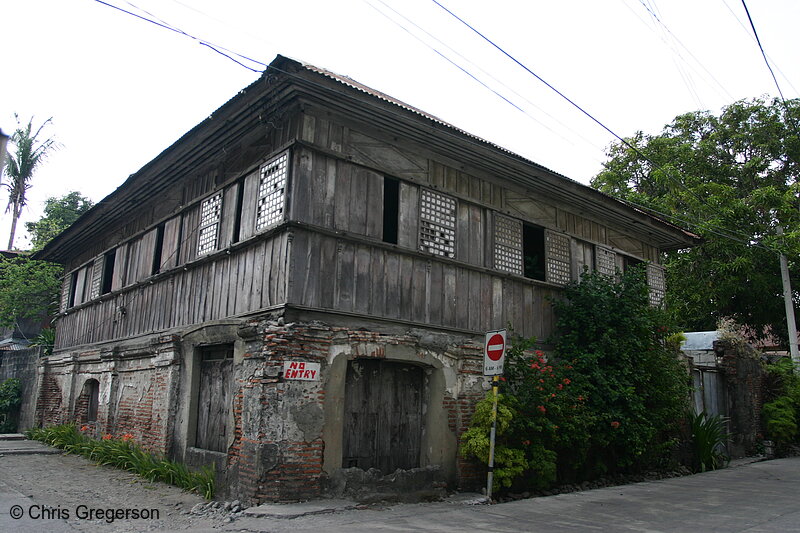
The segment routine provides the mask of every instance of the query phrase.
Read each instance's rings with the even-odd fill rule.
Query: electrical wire
[[[604,148],[597,146],[581,134],[568,126],[524,96],[498,79],[463,55],[401,13],[396,10],[382,0],[375,0],[387,8],[448,50],[462,60],[473,66],[484,75],[510,92],[579,138],[594,149],[604,153]],[[479,79],[474,75],[416,35],[400,23],[378,9],[367,0],[361,0],[374,9],[388,20],[393,23],[467,75],[524,114],[541,126],[570,144],[574,146],[574,143],[544,123],[539,120]]]
[[[564,99],[601,127],[628,148],[655,167],[663,171],[666,176],[677,185],[695,198],[698,202],[702,203],[702,199],[693,191],[686,186],[681,180],[675,178],[670,171],[655,163],[652,159],[635,146],[617,134],[602,122],[587,111],[563,93],[509,53],[474,27],[436,0],[430,0],[454,18],[467,27],[516,64]],[[743,239],[733,239],[741,242],[745,242],[749,241],[749,236],[744,233],[740,233]]]
[[[759,49],[766,65],[772,77],[782,101],[786,106],[785,98],[771,65],[767,58],[766,54],[760,40],[745,0],[741,0],[746,14],[751,27]]]
[[[233,52],[213,43],[196,37],[168,24],[151,19],[132,12],[120,7],[101,0],[95,0],[96,2],[117,10],[160,27],[187,37],[194,40],[199,44],[207,47],[217,53],[225,57],[244,68],[256,73],[260,73],[261,71],[253,68],[232,57],[234,55],[258,65],[266,67],[267,64],[237,53]]]
[[[713,74],[692,52],[668,27],[657,13],[650,6],[645,3],[645,0],[638,0],[661,28],[670,36],[672,40],[685,50],[688,54],[710,78],[714,83],[708,85],[713,87],[715,83],[724,93],[724,95],[717,91],[717,95],[724,96],[729,100],[734,100],[733,96],[726,88]],[[675,50],[676,55],[691,68],[690,64],[682,55],[679,51]]]
[[[431,0],[436,4],[491,44],[505,55],[558,94],[602,127],[618,140],[656,168],[663,170],[666,175],[702,203],[701,199],[692,191],[682,183],[674,179],[668,171],[654,162],[637,148],[615,133],[601,122],[513,57],[474,28],[436,1]],[[185,36],[199,42],[218,52],[214,47],[219,45],[204,41],[183,31],[173,27],[168,24],[163,24],[100,0],[94,0],[97,2],[163,28]],[[624,203],[669,220],[705,229],[709,231],[707,222],[691,222],[676,216],[659,212],[649,207],[627,200],[620,200]],[[267,67],[267,70],[274,70],[292,78],[302,79],[307,83],[311,83],[320,88],[327,90],[332,90],[321,83],[313,83],[309,80],[262,62],[223,48],[219,48],[252,62]],[[759,243],[752,243],[749,235],[741,233],[742,239],[715,230],[714,233],[740,243],[751,244],[769,249]],[[484,143],[491,144],[468,133],[468,142],[481,145]],[[221,54],[251,71],[258,72],[225,54]],[[444,130],[445,134],[464,140],[463,136]]]
[[[755,37],[740,19],[727,2],[727,0],[721,0],[731,15],[736,21],[745,33],[752,39],[756,41]],[[773,59],[767,56],[771,63],[778,71],[789,85],[794,91],[796,93],[800,93],[797,88],[793,85],[791,81],[781,69]]]

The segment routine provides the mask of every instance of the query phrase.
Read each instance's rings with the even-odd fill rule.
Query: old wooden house
[[[547,338],[554,321],[548,300],[585,268],[608,272],[646,261],[653,302],[661,300],[664,288],[659,251],[692,245],[694,236],[345,77],[279,56],[259,78],[132,176],[37,255],[66,265],[54,354],[40,368],[39,423],[77,421],[105,434],[132,433],[138,442],[191,464],[217,464],[226,494],[252,502],[317,497],[343,468],[402,470],[435,466],[450,487],[470,485],[480,472],[458,456],[459,436],[469,422],[476,398],[483,396],[482,333],[512,324],[518,334]]]

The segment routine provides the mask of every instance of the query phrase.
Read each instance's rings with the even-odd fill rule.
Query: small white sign
[[[296,361],[284,361],[284,379],[289,380],[294,380],[315,381],[319,380],[319,376],[321,365],[320,363]]]
[[[484,352],[484,375],[489,376],[502,375],[504,363],[506,347],[506,329],[487,332],[485,337]]]

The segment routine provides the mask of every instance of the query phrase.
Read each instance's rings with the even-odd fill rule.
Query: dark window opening
[[[627,256],[623,256],[623,271],[626,271],[631,268],[640,265],[645,261],[639,259]]]
[[[88,394],[87,417],[87,422],[95,422],[97,418],[99,402],[99,382],[93,378],[87,381],[85,386]]]
[[[101,294],[106,294],[111,292],[112,288],[114,271],[115,267],[116,249],[113,249],[105,254],[104,259],[102,281]]]
[[[235,208],[234,225],[232,237],[232,243],[239,242],[241,229],[242,208],[244,199],[244,182],[240,181],[238,184],[237,199]]]
[[[385,177],[384,182],[383,215],[383,241],[394,244],[398,244],[399,214],[399,180],[393,178]]]
[[[78,280],[78,276],[81,271],[79,270],[71,273],[70,287],[69,296],[68,307],[72,307],[75,305]]]
[[[151,275],[159,273],[161,268],[162,260],[162,252],[164,240],[165,224],[160,224],[156,230],[156,237],[153,261],[151,271]]]
[[[85,276],[83,290],[82,301],[85,302],[90,300],[91,296],[91,292],[92,278],[94,270],[94,264],[92,261],[85,269]]]
[[[233,379],[233,344],[228,344],[201,347],[199,351],[200,359],[200,374],[198,396],[196,424],[195,447],[220,452],[225,452],[228,444],[228,421],[232,399]]]
[[[540,280],[545,280],[545,234],[544,229],[526,224],[523,224],[523,248],[524,276],[528,278]]]

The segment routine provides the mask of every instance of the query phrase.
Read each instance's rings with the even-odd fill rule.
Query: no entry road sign
[[[486,332],[484,350],[484,376],[490,376],[501,375],[503,372],[506,344],[506,330],[497,330],[497,331]]]

